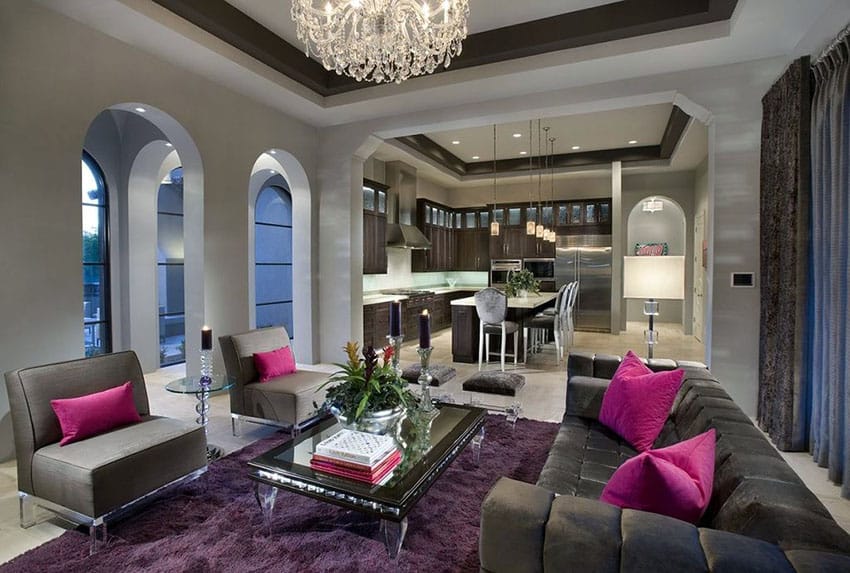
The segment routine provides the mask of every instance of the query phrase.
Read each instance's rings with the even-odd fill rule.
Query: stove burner
[[[413,297],[425,296],[429,296],[434,294],[434,292],[429,290],[407,289],[393,289],[395,290],[382,291],[384,294],[393,295]]]

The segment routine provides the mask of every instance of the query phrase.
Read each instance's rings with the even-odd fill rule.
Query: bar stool
[[[567,303],[574,287],[575,283],[573,282],[561,287],[556,298],[555,313],[551,314],[544,312],[538,313],[530,322],[530,326],[534,340],[533,347],[540,344],[540,340],[544,345],[546,342],[544,334],[551,328],[553,332],[557,358],[559,365],[564,356],[565,336],[564,328],[566,316]]]
[[[506,294],[496,288],[488,287],[475,294],[475,305],[480,324],[479,329],[479,370],[481,370],[484,360],[485,344],[486,348],[487,363],[489,363],[490,349],[490,334],[501,334],[501,370],[505,371],[506,345],[506,339],[509,334],[514,334],[514,350],[513,354],[514,364],[517,364],[518,354],[518,342],[517,333],[520,327],[516,322],[506,321],[508,300]]]

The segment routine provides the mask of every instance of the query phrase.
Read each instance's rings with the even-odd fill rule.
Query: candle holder
[[[203,349],[200,352],[200,360],[201,364],[200,371],[200,388],[197,394],[198,402],[196,406],[196,411],[199,415],[196,422],[203,427],[206,435],[208,420],[210,387],[212,383],[213,368],[212,351]]]
[[[434,407],[431,401],[430,392],[431,382],[433,379],[429,371],[429,367],[430,357],[434,347],[423,348],[419,347],[417,351],[420,357],[420,374],[418,378],[418,382],[421,388],[421,400],[420,409],[424,412],[432,412]]]
[[[397,373],[398,377],[402,377],[403,370],[400,365],[400,358],[401,346],[404,338],[403,334],[396,336],[388,335],[387,337],[389,344],[393,349],[393,353],[391,359],[392,368]]]

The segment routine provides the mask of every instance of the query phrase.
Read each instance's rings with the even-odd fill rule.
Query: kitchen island
[[[476,309],[474,296],[451,300],[452,316],[452,345],[453,361],[465,363],[476,363],[478,359],[479,329],[479,321]],[[519,323],[520,327],[516,334],[519,338],[518,343],[521,361],[525,362],[523,338],[523,323],[545,308],[552,305],[558,293],[541,293],[524,297],[509,297],[507,320]],[[500,343],[498,341],[499,335],[492,335],[491,348],[498,348]],[[513,348],[513,340],[508,340],[505,348]]]

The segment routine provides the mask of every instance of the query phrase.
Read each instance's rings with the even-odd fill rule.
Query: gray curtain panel
[[[763,98],[760,193],[760,291],[761,296],[759,362],[758,423],[780,450],[806,450],[806,391],[808,383],[804,349],[806,336],[807,262],[809,231],[809,197],[810,75],[808,57],[795,61]]]
[[[850,81],[850,46],[845,34],[813,67],[815,87],[811,121],[812,129],[812,165],[811,324],[810,329],[811,351],[811,385],[810,448],[816,462],[823,467],[827,467],[829,478],[842,486],[842,496],[850,498],[850,377],[850,233]]]

